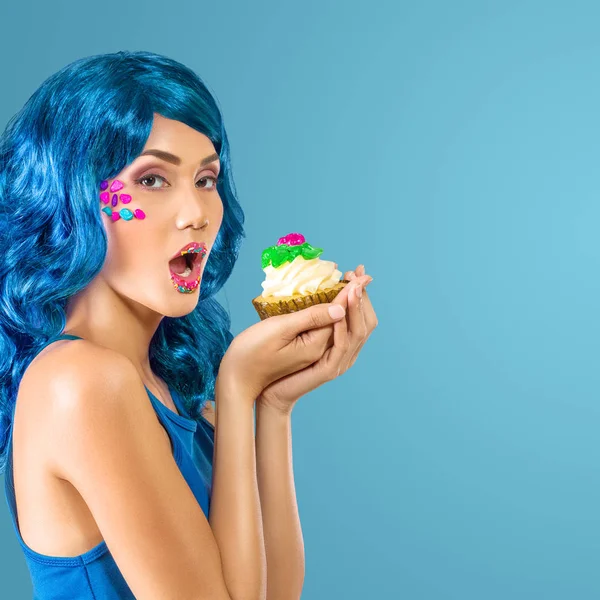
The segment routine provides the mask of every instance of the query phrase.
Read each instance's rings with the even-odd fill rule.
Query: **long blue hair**
[[[191,69],[168,57],[145,51],[122,51],[77,59],[48,78],[9,121],[0,138],[0,473],[6,468],[8,434],[13,421],[17,390],[25,369],[47,342],[62,333],[66,324],[66,304],[69,298],[84,289],[104,267],[108,240],[101,219],[98,192],[101,181],[115,177],[142,152],[152,127],[154,113],[183,123],[209,137],[220,157],[221,171],[217,187],[224,206],[223,221],[206,264],[198,304],[190,314],[178,318],[164,317],[150,343],[149,356],[152,371],[180,394],[191,417],[198,420],[206,400],[214,398],[215,379],[222,357],[232,340],[230,315],[213,297],[229,277],[237,259],[244,231],[244,213],[238,201],[231,171],[229,146],[220,109],[204,83]]]

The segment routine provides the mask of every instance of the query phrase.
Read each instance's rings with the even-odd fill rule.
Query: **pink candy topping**
[[[291,233],[278,239],[277,245],[281,245],[285,244],[290,246],[301,245],[305,243],[305,237],[300,233]]]

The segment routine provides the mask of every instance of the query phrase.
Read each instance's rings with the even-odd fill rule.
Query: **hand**
[[[345,321],[345,313],[334,319],[328,312],[334,303],[324,303],[309,307],[293,313],[274,316],[261,321],[246,329],[233,339],[221,362],[217,378],[216,387],[235,390],[235,395],[254,403],[260,392],[272,382],[311,364],[320,358],[327,347],[328,339],[324,336],[312,336],[311,330],[329,326],[337,320]]]
[[[313,329],[308,334],[319,344],[326,340],[325,350],[321,358],[312,365],[276,380],[264,389],[257,400],[261,405],[273,407],[286,414],[290,413],[298,399],[310,391],[342,374],[354,364],[362,347],[378,323],[374,310],[365,289],[372,279],[365,274],[363,264],[353,272],[346,272],[344,279],[351,281],[336,297],[332,303],[338,303],[347,308],[346,318],[331,325]],[[364,289],[360,300],[351,292],[357,283]]]

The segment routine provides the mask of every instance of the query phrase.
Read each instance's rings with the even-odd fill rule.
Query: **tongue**
[[[185,257],[183,255],[171,260],[169,263],[171,269],[174,273],[179,274],[183,273],[187,267],[187,263]]]

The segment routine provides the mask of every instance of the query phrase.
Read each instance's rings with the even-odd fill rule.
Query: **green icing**
[[[287,262],[292,262],[297,256],[301,255],[304,259],[309,260],[316,258],[322,254],[323,249],[313,247],[307,242],[300,245],[290,245],[284,244],[271,246],[263,250],[261,260],[263,269],[270,265],[276,268]]]

